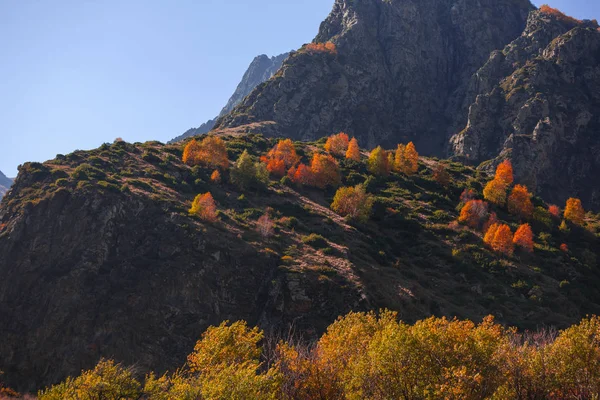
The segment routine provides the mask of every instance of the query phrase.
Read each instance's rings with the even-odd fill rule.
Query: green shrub
[[[328,244],[327,240],[322,236],[318,234],[312,233],[312,234],[305,236],[302,237],[302,242],[314,248],[319,249],[325,248],[329,245]]]

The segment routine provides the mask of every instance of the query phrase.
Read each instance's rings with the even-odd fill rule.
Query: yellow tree
[[[507,185],[500,180],[494,179],[488,183],[484,189],[483,193],[485,199],[494,204],[499,206],[503,206],[506,202]]]
[[[406,165],[406,168],[403,172],[408,175],[414,175],[418,170],[418,161],[419,155],[413,143],[414,142],[409,142],[406,146],[404,153],[404,157]]]
[[[352,138],[349,143],[348,148],[346,152],[346,157],[347,159],[351,159],[355,161],[360,161],[360,149],[357,141],[356,138]]]
[[[373,203],[373,199],[371,195],[367,194],[362,184],[355,187],[346,187],[338,189],[330,208],[341,216],[346,216],[359,221],[364,222],[368,220],[371,214]]]
[[[374,175],[381,176],[385,176],[389,175],[390,171],[390,167],[387,153],[380,145],[370,153],[368,161],[368,170]]]
[[[582,205],[581,200],[577,198],[571,198],[567,200],[566,205],[564,212],[564,218],[572,222],[577,225],[583,225],[585,216],[585,212]]]

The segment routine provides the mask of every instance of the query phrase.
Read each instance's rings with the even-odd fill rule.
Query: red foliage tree
[[[516,231],[513,239],[513,243],[528,252],[533,252],[534,243],[533,242],[533,233],[531,228],[529,224],[523,224]]]
[[[560,250],[566,253],[569,251],[568,245],[564,243],[560,245]]]
[[[197,165],[198,155],[200,151],[200,146],[198,142],[193,138],[185,147],[183,153],[182,161],[186,164],[190,166]]]
[[[438,163],[435,167],[433,171],[433,177],[435,181],[439,184],[444,187],[448,187],[448,186],[450,182],[450,175],[444,165],[440,163]]]
[[[558,206],[554,205],[549,205],[548,210],[548,211],[553,217],[558,218],[560,217],[560,210]]]
[[[311,43],[307,44],[304,48],[307,52],[312,53],[324,53],[337,54],[337,50],[336,45],[332,42],[327,42],[325,43]]]
[[[349,138],[347,134],[340,132],[341,133],[330,136],[327,140],[325,146],[325,150],[331,154],[339,156],[344,157],[349,147]]]
[[[189,213],[197,216],[203,220],[209,222],[214,222],[218,220],[217,213],[217,209],[216,204],[210,192],[205,193],[197,195],[192,203],[192,207],[190,208]]]
[[[265,163],[269,172],[274,175],[282,177],[288,169],[296,165],[300,161],[300,157],[296,153],[295,147],[291,139],[286,139],[284,140],[280,140],[266,155],[261,157],[261,161]]]
[[[517,184],[513,189],[511,194],[508,199],[508,210],[511,214],[519,216],[526,219],[530,219],[532,216],[534,207],[531,201],[531,195],[528,191],[526,186]]]
[[[465,203],[476,198],[476,192],[472,189],[464,189],[462,193],[461,192],[460,201],[461,203]]]
[[[485,201],[479,200],[469,200],[463,207],[460,214],[459,218],[459,222],[463,223],[474,229],[479,228],[482,222],[488,215],[488,205]]]
[[[310,168],[306,164],[301,163],[298,167],[292,167],[288,172],[288,176],[292,181],[294,183],[300,185],[312,185],[313,179],[312,173]]]

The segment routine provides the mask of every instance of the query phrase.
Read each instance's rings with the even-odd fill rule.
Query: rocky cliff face
[[[288,52],[277,56],[271,57],[263,54],[256,57],[251,63],[237,87],[235,91],[217,117],[206,122],[199,127],[190,129],[181,135],[173,139],[171,142],[176,142],[192,136],[204,134],[212,130],[215,125],[217,118],[222,116],[228,113],[246,97],[255,87],[271,78],[280,68],[283,62],[289,55]]]
[[[479,163],[490,159],[494,162],[484,164],[482,168],[492,168],[504,158],[512,159],[518,181],[526,184],[550,201],[562,204],[568,197],[579,196],[588,208],[600,209],[600,185],[597,177],[600,172],[600,34],[596,22],[573,23],[557,15],[549,15],[536,11],[531,14],[526,28],[522,35],[501,51],[495,51],[487,62],[473,77],[469,89],[476,99],[469,107],[467,127],[451,139],[454,152],[472,162]]]
[[[382,144],[394,145],[400,141],[414,140],[422,153],[442,155],[450,127],[464,123],[466,116],[459,114],[471,75],[479,69],[493,50],[503,47],[523,32],[528,14],[533,8],[527,0],[460,0],[453,2],[434,0],[371,0],[361,1],[337,0],[330,15],[322,24],[315,42],[335,42],[338,55],[298,51],[289,58],[275,78],[260,86],[229,114],[217,121],[216,128],[228,128],[263,121],[275,121],[278,134],[298,139],[313,139],[341,131],[357,136],[364,146]]]
[[[4,196],[11,186],[12,184],[12,179],[11,179],[7,177],[0,171],[0,199]]]

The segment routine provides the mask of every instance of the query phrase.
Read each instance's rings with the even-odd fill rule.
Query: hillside
[[[363,184],[375,198],[371,217],[364,224],[343,218],[330,209],[336,189],[301,188],[287,180],[271,179],[266,187],[241,190],[229,182],[229,173],[223,170],[220,184],[210,180],[214,168],[191,167],[181,162],[184,144],[165,145],[155,142],[130,144],[120,141],[89,151],[78,151],[44,163],[27,163],[21,167],[13,189],[0,203],[0,321],[0,368],[8,385],[24,391],[56,382],[107,357],[159,373],[182,364],[203,330],[224,320],[244,320],[273,332],[288,332],[290,324],[303,337],[317,337],[337,316],[353,311],[389,308],[408,322],[433,315],[477,319],[493,313],[499,322],[529,329],[547,325],[566,327],[588,314],[600,313],[598,215],[587,213],[584,227],[569,225],[559,229],[560,219],[550,217],[542,200],[534,196],[535,218],[531,221],[536,246],[532,254],[517,250],[513,257],[490,251],[482,240],[484,233],[457,223],[463,191],[470,188],[478,198],[491,176],[456,162],[420,157],[416,175],[373,176],[366,168],[364,151],[360,161],[338,159],[344,186]],[[278,142],[252,133],[223,136],[232,162],[246,149],[257,160]],[[218,220],[211,224],[187,213],[196,195],[210,191],[218,207]],[[325,140],[293,144],[306,164],[313,153],[322,151]],[[500,219],[515,231],[520,222],[503,207],[492,207]],[[258,219],[266,214],[274,223],[272,236],[257,230]],[[432,177],[441,163],[451,178],[446,188]]]
[[[255,57],[244,74],[234,93],[232,95],[217,117],[207,121],[197,128],[192,128],[170,141],[170,143],[180,141],[186,138],[207,133],[213,129],[218,118],[228,113],[244,99],[255,87],[271,78],[280,68],[283,62],[289,55],[289,53],[284,53],[277,56],[269,57],[263,54]]]

